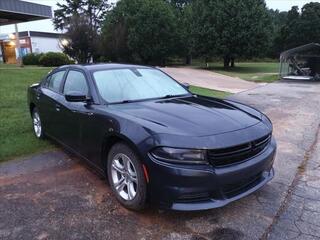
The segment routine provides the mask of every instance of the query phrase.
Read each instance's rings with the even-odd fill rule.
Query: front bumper
[[[221,207],[250,194],[256,191],[262,187],[274,177],[274,171],[272,167],[276,152],[276,143],[273,137],[270,143],[262,153],[244,162],[224,167],[215,168],[211,165],[191,165],[193,166],[169,164],[158,161],[149,155],[150,160],[148,165],[150,178],[149,188],[151,201],[159,204],[161,208],[185,211],[203,210]]]

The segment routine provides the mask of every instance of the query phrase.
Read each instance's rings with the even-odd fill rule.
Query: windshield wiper
[[[157,99],[166,99],[170,98],[177,97],[187,96],[188,94],[173,95],[169,95],[171,94],[167,95],[166,95],[162,97],[161,97]]]
[[[154,98],[145,99],[129,100],[124,100],[117,102],[110,103],[113,104],[120,104],[131,103],[136,102],[149,100],[154,99],[166,99],[176,97],[181,97],[189,95],[190,94],[171,95],[169,94],[162,97]]]
[[[135,102],[138,100],[123,100],[121,101],[112,103],[115,104],[122,104]]]

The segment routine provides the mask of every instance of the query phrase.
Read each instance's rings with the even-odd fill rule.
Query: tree
[[[255,56],[260,56],[265,53],[270,44],[271,22],[264,0],[194,0],[193,12],[197,17],[197,35],[196,40],[198,48],[198,53],[206,57],[211,56],[218,56],[223,57],[225,67],[233,67],[235,58],[240,57],[248,58]]]
[[[288,13],[287,11],[281,11],[281,12],[278,10],[269,9],[268,12],[270,16],[271,20],[271,23],[276,32],[280,31],[281,27],[286,23],[286,21]]]
[[[107,0],[66,0],[64,4],[57,3],[59,9],[55,10],[53,22],[56,30],[66,30],[66,35],[69,45],[63,45],[64,52],[75,59],[80,63],[86,63],[93,59],[98,57],[99,53],[99,38],[101,26],[105,13],[111,7]]]
[[[106,14],[105,19],[103,23],[102,33],[104,57],[109,60],[117,62],[134,62],[133,51],[129,49],[128,42],[128,31],[130,22],[130,18],[139,10],[137,1],[122,1],[117,2],[117,5]]]
[[[191,33],[193,27],[190,20],[188,20],[192,17],[191,12],[190,3],[191,5],[192,0],[165,0],[165,2],[167,2],[172,6],[174,13],[176,17],[176,21],[178,26],[176,34],[177,36],[177,40],[176,49],[175,53],[180,57],[185,57],[186,61],[186,64],[191,64],[192,60],[193,50],[193,42],[194,42],[192,37],[190,37]]]
[[[129,52],[130,56],[126,59],[132,59],[135,61],[147,64],[157,64],[164,65],[167,58],[175,52],[177,41],[177,20],[173,10],[169,3],[162,0],[122,0],[117,3],[116,7],[109,12],[106,16],[103,31],[105,45],[111,45],[113,49],[107,48],[110,50],[105,53],[118,58]],[[120,35],[116,34],[120,32]]]
[[[107,11],[111,6],[108,2],[108,0],[65,0],[65,4],[57,3],[58,9],[54,11],[54,17],[53,22],[56,30],[60,29],[61,31],[67,27],[71,24],[74,17],[85,16],[88,20],[88,25],[93,29],[99,31],[105,15]]]
[[[312,3],[305,4],[302,9],[300,18],[299,31],[300,40],[300,44],[307,44],[313,42],[319,42],[320,40],[320,28],[319,30],[320,22],[320,3],[318,2],[310,2]]]
[[[313,42],[319,42],[320,36],[320,30],[318,26],[320,25],[320,3],[315,2],[311,2],[303,6],[300,14],[298,6],[293,6],[289,12],[288,12],[284,22],[281,27],[280,31],[275,41],[275,47],[277,54],[280,54],[282,51]]]
[[[180,48],[180,54],[186,58],[186,64],[191,64],[192,62],[192,58],[195,54],[196,43],[195,38],[196,40],[196,32],[197,26],[195,25],[196,19],[197,18],[193,13],[192,6],[190,5],[185,5],[181,12],[180,18],[179,21],[179,32],[180,40],[179,44]]]
[[[164,0],[171,4],[176,8],[181,9],[183,9],[193,1],[191,0]]]
[[[283,50],[282,41],[281,30],[286,23],[287,19],[288,12],[284,11],[280,12],[281,11],[277,10],[270,9],[269,12],[272,22],[272,35],[271,33],[272,41],[272,45],[270,49],[267,53],[267,56],[272,58],[279,57],[280,52]]]
[[[84,16],[74,16],[70,19],[70,23],[66,29],[65,38],[66,36],[67,42],[63,46],[63,52],[68,55],[79,63],[89,63],[96,53],[99,45],[99,37],[98,33],[91,28],[88,24],[88,19]]]
[[[301,40],[299,38],[300,21],[300,17],[299,10],[298,6],[293,6],[289,12],[288,12],[286,20],[280,31],[280,35],[278,41],[279,48],[280,48],[282,52],[283,50],[292,48],[297,46],[300,45]]]

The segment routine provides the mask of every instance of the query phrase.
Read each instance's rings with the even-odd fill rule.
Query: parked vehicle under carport
[[[305,45],[294,48],[281,53],[280,60],[280,75],[282,79],[287,80],[320,80],[320,44],[316,43],[311,43],[306,45]]]

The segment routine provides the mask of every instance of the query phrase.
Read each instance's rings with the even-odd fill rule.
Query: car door
[[[39,101],[39,110],[43,125],[45,133],[54,138],[59,139],[59,130],[63,124],[60,120],[60,112],[59,103],[62,97],[61,93],[61,89],[64,78],[66,71],[62,70],[53,73],[49,75],[43,85],[42,84],[41,92],[37,93],[37,97]]]
[[[86,116],[90,115],[90,105],[86,102],[69,102],[65,99],[65,95],[71,92],[79,92],[85,95],[90,96],[88,84],[85,73],[80,70],[76,69],[70,69],[66,76],[64,85],[63,89],[63,93],[64,97],[61,103],[61,113],[63,117],[63,122],[62,135],[65,140],[65,143],[74,150],[81,154],[81,155],[85,156],[85,146],[81,146],[81,140],[83,132],[81,125],[81,119]]]

